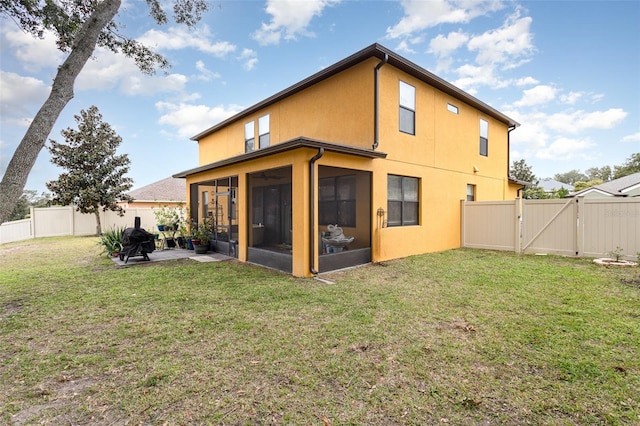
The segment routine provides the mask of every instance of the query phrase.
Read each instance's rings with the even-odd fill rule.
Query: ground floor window
[[[388,217],[387,222],[388,226],[407,226],[419,224],[419,178],[394,175],[388,175]]]

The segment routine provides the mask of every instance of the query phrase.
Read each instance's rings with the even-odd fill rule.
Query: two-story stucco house
[[[208,215],[216,223],[212,248],[246,261],[290,272],[297,276],[307,276],[349,266],[460,247],[460,200],[497,200],[514,199],[519,185],[509,179],[509,132],[519,124],[493,108],[379,44],[374,44],[227,119],[193,137],[199,144],[199,166],[173,176],[186,179],[188,199],[193,219],[201,220]],[[345,236],[354,239],[344,250],[322,241],[330,224],[342,227]]]

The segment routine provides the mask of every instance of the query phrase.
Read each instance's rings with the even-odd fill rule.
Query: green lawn
[[[593,266],[590,260],[461,249],[409,258],[332,274],[333,286],[235,262],[200,263],[187,260],[120,268],[102,256],[96,238],[55,238],[0,245],[0,424],[233,424],[370,425],[425,424],[640,424],[640,269],[607,269]]]

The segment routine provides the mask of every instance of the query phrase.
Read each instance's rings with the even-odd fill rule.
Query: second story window
[[[488,156],[488,122],[480,118],[480,144],[479,151],[480,155],[484,156]]]
[[[412,86],[400,80],[399,87],[399,130],[402,132],[415,135],[415,121],[416,99],[415,87]]]
[[[261,149],[269,146],[270,142],[270,117],[267,113],[267,115],[260,117],[258,121],[259,143],[259,148]]]
[[[245,124],[245,152],[249,152],[254,151],[255,147],[255,130],[254,132],[255,125],[253,121],[252,121]]]

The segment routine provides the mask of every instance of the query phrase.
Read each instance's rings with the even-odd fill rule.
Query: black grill
[[[140,217],[135,217],[135,227],[126,228],[123,233],[123,248],[120,254],[120,260],[124,260],[126,264],[130,257],[142,256],[144,261],[150,261],[148,254],[153,252],[155,249],[155,244],[154,235],[140,227]]]

